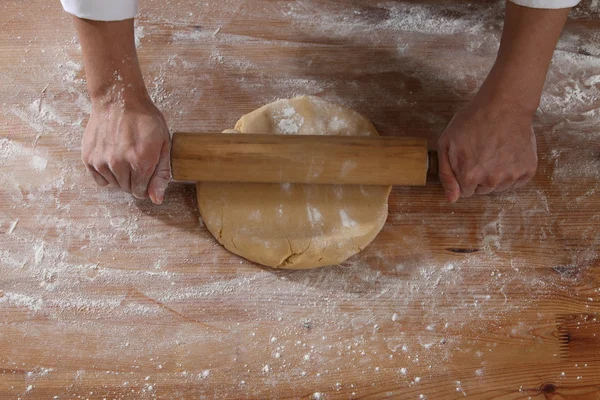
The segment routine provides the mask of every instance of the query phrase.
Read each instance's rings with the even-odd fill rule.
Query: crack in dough
[[[387,201],[391,186],[357,186],[286,184],[218,183],[197,182],[198,205],[206,227],[226,249],[247,259],[273,268],[304,269],[339,264],[363,249],[377,236],[387,219]],[[328,102],[316,97],[303,96],[294,99],[282,100],[269,104],[244,116],[236,123],[235,130],[227,130],[228,133],[295,134],[302,135],[319,134],[364,136],[377,135],[377,131],[369,121],[354,111],[340,105]],[[294,125],[287,121],[280,125],[282,120],[292,120],[298,122]],[[315,174],[321,166],[315,164]]]

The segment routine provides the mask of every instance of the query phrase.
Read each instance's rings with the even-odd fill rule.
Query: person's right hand
[[[84,133],[82,143],[82,159],[98,185],[102,186],[113,185],[133,194],[138,199],[150,198],[154,204],[161,204],[164,199],[164,192],[170,180],[170,135],[163,115],[148,98],[140,101],[128,102],[111,102],[103,104],[94,104],[92,113]]]

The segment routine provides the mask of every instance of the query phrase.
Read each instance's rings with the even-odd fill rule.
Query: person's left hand
[[[475,194],[485,194],[519,188],[527,183],[534,175],[537,168],[537,158],[536,139],[532,127],[532,113],[521,111],[518,107],[506,103],[482,102],[475,100],[456,114],[438,141],[439,176],[449,201],[453,203],[460,197],[469,197]]]

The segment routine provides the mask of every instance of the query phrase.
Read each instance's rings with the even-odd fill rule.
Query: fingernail
[[[446,196],[449,202],[452,203],[456,202],[457,198],[455,192],[450,191],[446,191]]]
[[[157,205],[158,204],[162,204],[164,200],[164,196],[165,188],[158,188],[156,194]]]

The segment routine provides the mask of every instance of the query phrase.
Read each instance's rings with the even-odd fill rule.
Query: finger
[[[171,177],[170,154],[170,141],[165,141],[162,148],[160,158],[157,166],[150,180],[148,187],[148,194],[154,204],[161,204],[164,200],[164,193],[170,181]]]
[[[468,172],[457,177],[458,179],[461,190],[461,197],[469,197],[473,196],[477,187],[478,187],[479,181],[474,172]]]
[[[514,183],[512,181],[508,181],[502,183],[495,188],[494,191],[495,192],[497,193],[504,192],[512,188]]]
[[[91,166],[87,164],[86,163],[86,168],[98,186],[104,187],[110,184],[109,183],[102,175],[101,175]]]
[[[485,186],[478,185],[475,190],[475,194],[482,195],[486,195],[494,191],[494,189],[493,187]]]
[[[463,187],[461,184],[461,197],[466,198],[472,197],[475,193],[476,187],[477,189],[477,184],[473,185]]]
[[[101,163],[97,165],[93,165],[93,167],[109,184],[113,186],[118,187],[119,185],[117,180],[110,170],[110,169],[107,164]]]
[[[123,161],[113,161],[108,164],[109,168],[116,180],[118,184],[121,188],[131,194],[131,188],[130,171],[127,163]]]
[[[499,193],[500,192],[504,192],[509,190],[518,188],[522,186],[530,179],[531,175],[527,173],[521,175],[512,175],[504,179],[497,187],[494,191]]]
[[[524,186],[532,179],[533,175],[534,174],[527,174],[517,180],[513,185],[513,189],[518,189]]]
[[[148,192],[148,188],[150,180],[155,170],[157,164],[155,163],[149,167],[143,168],[132,167],[131,171],[132,187],[132,192],[135,197],[139,199],[146,199],[149,197]]]
[[[450,203],[454,203],[460,196],[461,190],[449,160],[448,147],[444,144],[440,144],[438,155],[439,161],[439,178],[441,183],[445,190],[446,196]]]

